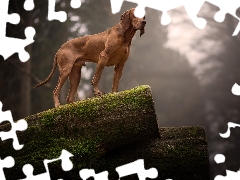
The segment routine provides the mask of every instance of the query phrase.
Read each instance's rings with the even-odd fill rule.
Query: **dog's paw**
[[[101,96],[105,94],[104,92],[98,91],[93,94],[96,96]]]

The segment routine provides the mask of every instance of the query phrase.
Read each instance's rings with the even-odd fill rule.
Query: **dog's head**
[[[120,20],[121,20],[121,23],[124,29],[127,30],[131,25],[134,30],[140,30],[140,36],[141,36],[145,33],[145,29],[144,29],[146,24],[145,17],[145,16],[142,18],[138,18],[134,16],[134,12],[135,8],[133,8],[123,13]]]

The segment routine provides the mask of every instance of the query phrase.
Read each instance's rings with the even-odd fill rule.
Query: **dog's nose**
[[[144,21],[143,19],[142,24],[145,25],[146,23],[145,19]]]

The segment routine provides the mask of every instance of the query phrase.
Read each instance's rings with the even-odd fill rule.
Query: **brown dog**
[[[81,72],[82,66],[85,66],[85,62],[92,62],[97,63],[97,68],[93,78],[92,83],[95,95],[100,95],[104,94],[98,89],[98,83],[101,77],[102,72],[105,66],[115,66],[114,71],[113,83],[112,88],[112,92],[118,92],[118,87],[119,81],[121,77],[123,68],[126,61],[129,55],[131,42],[133,37],[138,29],[140,32],[140,36],[145,33],[144,28],[146,23],[145,18],[138,18],[134,16],[134,9],[131,9],[122,14],[120,23],[108,30],[98,34],[81,37],[70,40],[63,44],[56,54],[54,59],[53,68],[50,74],[46,80],[39,84],[34,87],[40,86],[48,82],[52,76],[57,66],[59,67],[60,75],[57,85],[53,92],[53,96],[56,108],[60,105],[59,100],[59,96],[60,90],[68,77],[70,81],[70,88],[67,99],[67,102],[70,103],[74,101],[74,96],[77,91],[78,86],[80,82]]]

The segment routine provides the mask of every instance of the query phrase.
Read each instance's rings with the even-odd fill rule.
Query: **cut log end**
[[[114,168],[134,161],[138,159],[144,159],[145,165],[145,170],[153,167],[158,170],[158,180],[164,180],[168,179],[179,180],[210,180],[209,169],[209,160],[206,137],[204,128],[199,126],[200,127],[167,127],[159,129],[160,135],[162,137],[139,143],[136,143],[119,148],[113,150],[106,153],[94,168],[100,171],[107,169],[111,172],[114,172]],[[112,180],[117,179],[117,174],[112,173],[108,178]],[[135,179],[133,175],[125,178],[127,180]]]

